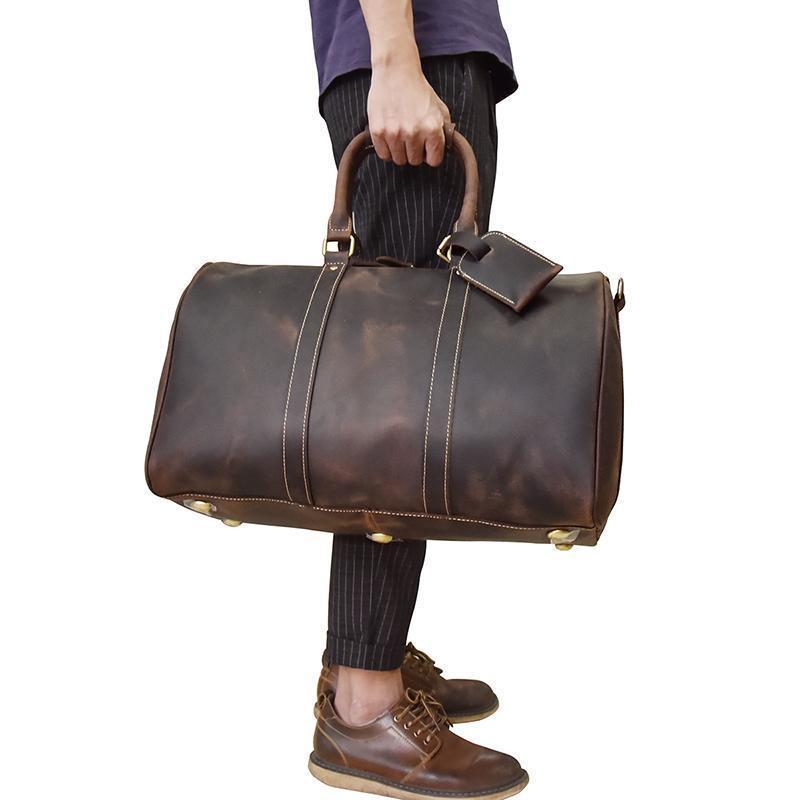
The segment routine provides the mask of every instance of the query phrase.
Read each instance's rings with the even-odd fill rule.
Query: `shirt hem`
[[[484,49],[477,49],[467,46],[462,47],[452,44],[446,45],[430,45],[420,49],[420,58],[444,56],[456,56],[472,54],[484,54],[492,57],[499,68],[496,72],[492,70],[492,75],[495,92],[495,102],[498,103],[512,94],[518,89],[518,82],[512,66],[502,55],[492,50]],[[362,70],[371,71],[371,61],[367,58],[359,58],[342,66],[320,80],[318,108],[322,116],[322,102],[324,94],[335,80],[353,72]]]

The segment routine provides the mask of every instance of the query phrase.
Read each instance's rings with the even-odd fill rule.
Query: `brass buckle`
[[[323,240],[322,251],[323,256],[327,255],[330,252],[338,252],[338,242],[326,238]],[[354,234],[350,234],[348,257],[352,257],[355,251],[356,242]],[[337,244],[337,249],[333,251],[329,250],[329,245],[332,243]]]
[[[452,246],[447,246],[452,236],[450,233],[440,243],[436,250],[436,255],[448,264],[450,264],[452,260]]]

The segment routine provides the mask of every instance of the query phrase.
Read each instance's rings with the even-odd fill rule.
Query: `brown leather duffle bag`
[[[341,161],[322,266],[255,266],[209,262],[198,271],[179,301],[161,379],[146,460],[147,481],[153,493],[235,526],[240,521],[370,536],[377,541],[406,538],[551,542],[562,548],[596,544],[617,497],[622,451],[623,388],[618,313],[625,301],[621,286],[614,297],[603,273],[559,274],[561,267],[502,233],[477,231],[478,169],[470,144],[456,132],[451,141],[466,170],[464,203],[454,231],[438,249],[450,269],[419,269],[386,257],[373,262],[359,259],[350,206],[353,178],[360,162],[372,148],[366,131],[352,140]]]

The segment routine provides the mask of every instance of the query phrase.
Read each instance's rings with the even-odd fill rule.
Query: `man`
[[[509,46],[495,0],[427,0],[413,4],[407,0],[310,0],[314,41],[320,84],[320,109],[329,129],[337,165],[349,140],[368,125],[378,158],[367,157],[356,176],[353,205],[362,257],[390,256],[420,267],[444,266],[435,255],[436,245],[452,230],[462,202],[463,178],[457,157],[445,153],[445,126],[452,121],[474,147],[481,178],[480,226],[487,230],[496,166],[495,103],[516,89]],[[449,723],[481,719],[495,711],[499,702],[490,688],[480,681],[447,681],[429,657],[406,642],[426,549],[424,540],[377,544],[366,537],[333,536],[327,647],[315,711],[318,719],[310,768],[315,777],[331,785],[400,798],[463,797],[501,799],[522,791],[529,777],[514,758],[473,744],[451,733]]]

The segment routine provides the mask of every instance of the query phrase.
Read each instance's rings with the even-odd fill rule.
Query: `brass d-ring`
[[[322,251],[323,256],[325,256],[330,252],[338,252],[338,248],[332,251],[328,249],[331,243],[339,244],[338,242],[326,238],[323,240]],[[349,238],[349,242],[348,257],[352,257],[355,251],[356,243],[355,235],[351,234]]]
[[[452,246],[449,246],[449,242],[452,236],[450,233],[440,243],[436,250],[436,255],[450,265],[452,258]]]

